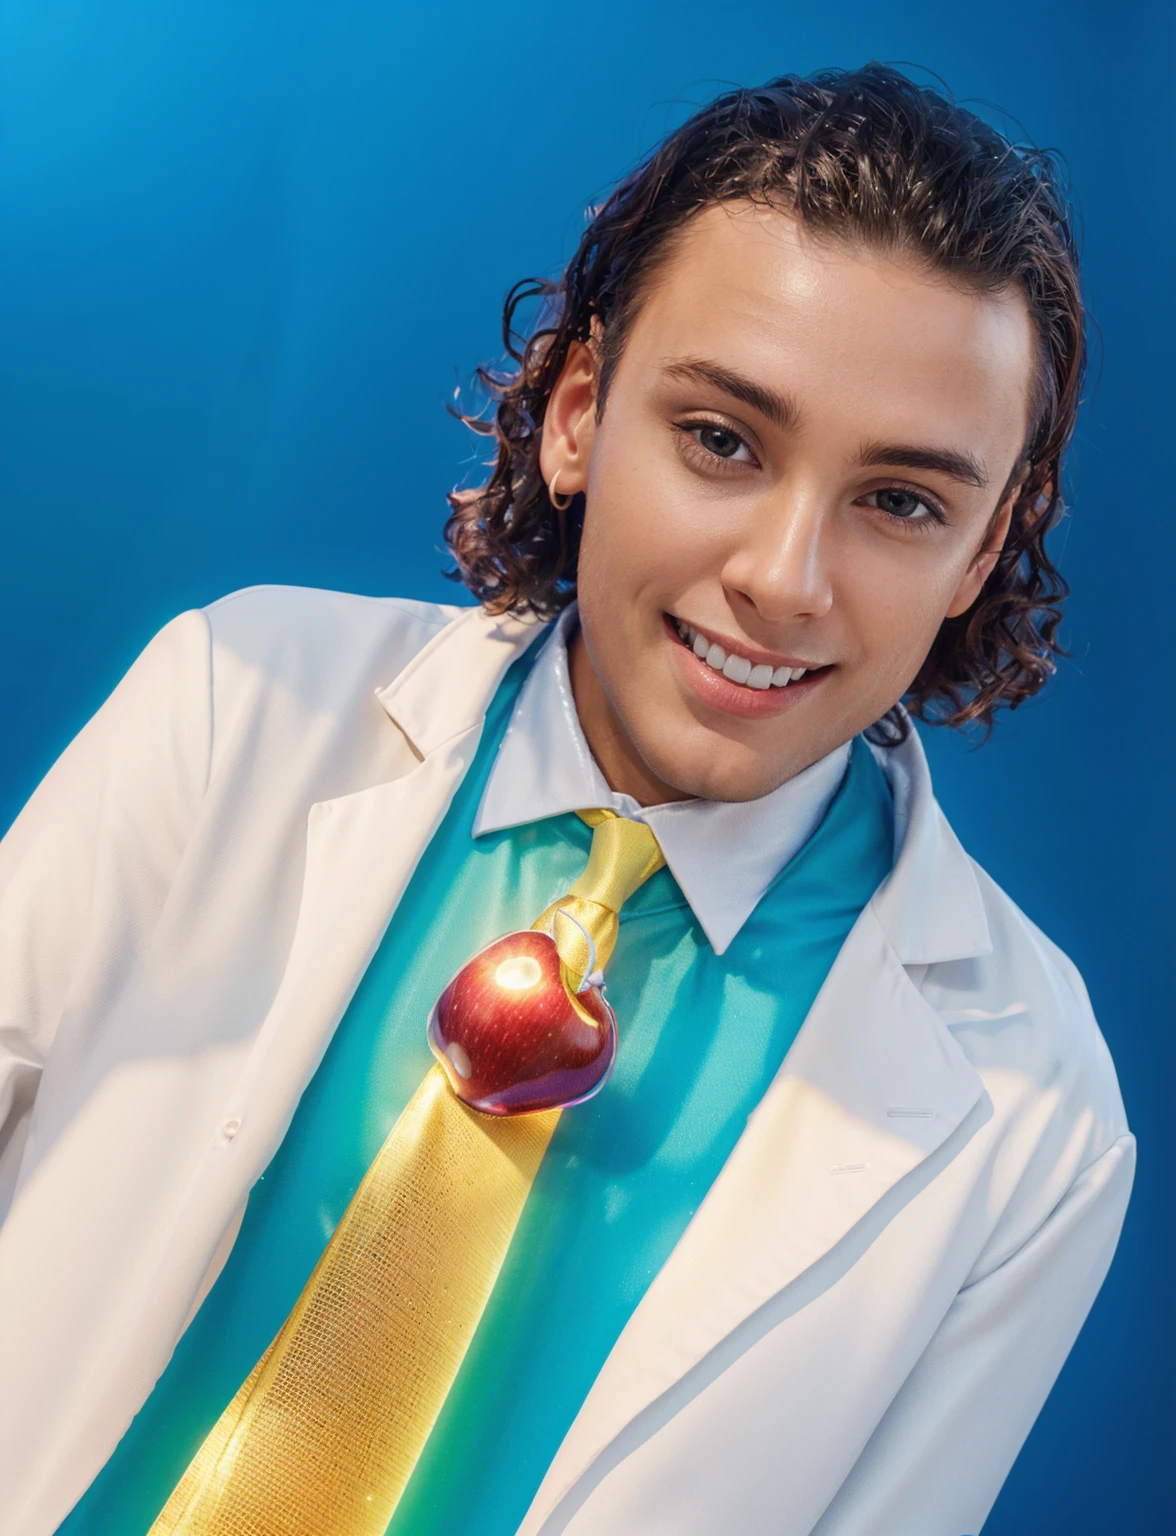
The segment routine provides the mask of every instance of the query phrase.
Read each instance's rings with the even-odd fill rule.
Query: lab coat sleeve
[[[149,937],[164,902],[207,784],[212,732],[210,630],[205,614],[193,610],[174,619],[152,639],[110,696],[52,766],[0,844],[0,1221],[9,1209],[41,1075],[72,993],[84,984],[90,1009],[100,1017],[103,1001],[114,997]]]
[[[999,1267],[962,1289],[857,1461],[853,1471],[813,1531],[813,1536],[976,1536],[1087,1315],[1111,1262],[1128,1200],[1134,1168],[1134,1139],[1125,1133],[1084,1170],[1036,1233]]]

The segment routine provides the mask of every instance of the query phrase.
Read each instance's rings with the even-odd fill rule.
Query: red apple
[[[559,953],[550,934],[528,929],[500,938],[473,956],[445,988],[429,1016],[428,1043],[443,1067],[455,1094],[473,1108],[493,1115],[512,1115],[571,1105],[589,1097],[602,1087],[613,1065],[617,1041],[615,1015],[595,981],[573,996],[561,976]]]

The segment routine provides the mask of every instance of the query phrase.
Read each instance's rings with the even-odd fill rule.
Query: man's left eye
[[[911,491],[898,487],[888,487],[871,493],[867,500],[873,499],[873,503],[882,511],[896,518],[906,521],[919,521],[925,518],[937,518],[938,510],[923,498]]]

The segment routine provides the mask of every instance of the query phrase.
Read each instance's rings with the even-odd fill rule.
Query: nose
[[[831,546],[834,531],[818,492],[795,486],[779,490],[769,503],[761,502],[754,508],[724,566],[723,583],[736,609],[742,603],[750,604],[766,623],[820,618],[829,612],[833,601]]]

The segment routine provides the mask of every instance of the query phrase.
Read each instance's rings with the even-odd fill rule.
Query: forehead
[[[677,237],[649,283],[624,351],[647,376],[681,355],[706,357],[789,394],[797,404],[797,428],[852,427],[861,435],[909,433],[913,426],[987,449],[990,463],[1013,462],[1024,441],[1036,344],[1027,304],[1021,291],[978,292],[906,256],[816,235],[787,212],[741,204],[719,204],[697,215]]]

